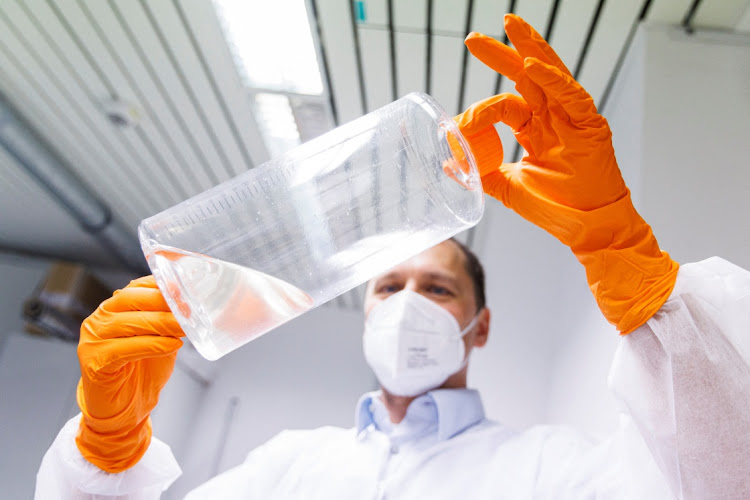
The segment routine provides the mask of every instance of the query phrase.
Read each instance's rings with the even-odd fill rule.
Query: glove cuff
[[[83,395],[82,383],[79,381],[77,396],[82,415],[75,441],[80,452],[85,459],[99,468],[110,473],[118,473],[133,467],[140,460],[147,450],[151,442],[152,432],[151,418],[148,414],[140,421],[130,428],[111,430],[112,426],[107,423],[93,417],[88,413]]]
[[[616,326],[622,336],[630,333],[642,325],[659,310],[669,297],[675,285],[679,265],[665,252],[661,251],[650,227],[640,216],[633,206],[628,192],[624,198],[607,206],[585,213],[581,226],[582,230],[571,245],[573,252],[586,269],[587,281],[600,309],[607,320]],[[591,220],[598,220],[601,224],[587,224]]]

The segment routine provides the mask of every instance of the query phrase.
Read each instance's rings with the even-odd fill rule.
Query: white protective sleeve
[[[622,410],[630,416],[675,496],[680,499],[733,498],[750,498],[750,272],[715,256],[699,263],[685,265],[680,268],[675,288],[669,299],[647,323],[626,337],[619,347],[610,372],[610,386],[623,406]],[[630,468],[637,468],[643,460],[629,460]]]
[[[75,444],[75,437],[81,416],[80,414],[66,423],[45,455],[37,475],[35,496],[35,500],[149,500],[158,499],[161,495],[181,474],[181,470],[168,445],[153,437],[149,447],[139,462],[133,467],[120,473],[107,473],[84,459]]]

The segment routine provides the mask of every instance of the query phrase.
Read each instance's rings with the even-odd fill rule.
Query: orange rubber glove
[[[636,212],[617,165],[607,122],[597,111],[592,98],[573,78],[558,56],[536,31],[518,16],[507,14],[504,29],[517,51],[483,34],[471,33],[465,42],[471,53],[489,67],[514,81],[521,96],[502,94],[474,104],[456,119],[479,165],[484,191],[569,246],[586,270],[588,283],[604,316],[623,334],[629,333],[647,321],[665,302],[672,290],[679,265],[660,249],[650,227]],[[502,144],[493,126],[500,121],[511,127],[527,154],[519,163],[503,164],[497,157],[497,150],[502,156]]]
[[[77,398],[82,414],[76,441],[79,450],[87,461],[108,472],[120,472],[134,466],[147,450],[151,439],[150,413],[157,403],[159,394],[172,373],[178,349],[182,346],[183,332],[167,305],[151,275],[134,281],[105,301],[82,323],[78,352],[82,376],[78,386]]]

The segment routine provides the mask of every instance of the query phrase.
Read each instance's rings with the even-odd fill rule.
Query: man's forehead
[[[374,281],[385,278],[417,273],[425,277],[451,279],[461,279],[461,275],[466,275],[465,266],[465,258],[459,247],[449,240],[430,248],[374,278]]]

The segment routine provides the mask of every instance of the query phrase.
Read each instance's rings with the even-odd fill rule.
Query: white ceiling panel
[[[729,28],[734,29],[735,25],[741,18],[750,4],[749,0],[702,0],[697,10],[692,24],[694,28],[705,28],[723,30]]]
[[[417,91],[424,91],[426,87],[426,70],[427,38],[426,34],[397,32],[395,35],[396,49],[397,75],[397,81],[398,97],[401,97],[410,92]]]
[[[393,18],[393,23],[396,30],[403,30],[416,31],[421,33],[425,32],[427,24],[427,12],[428,4],[427,0],[410,0],[408,1],[397,1],[393,2],[394,13]]]
[[[450,34],[461,36],[464,33],[470,0],[432,0],[433,4],[432,19],[432,27],[433,33]]]
[[[112,4],[118,6],[120,14],[130,30],[141,34],[145,26],[152,24],[163,45],[169,48],[169,57],[181,76],[184,87],[189,90],[195,106],[206,124],[206,128],[225,165],[228,175],[232,177],[248,169],[252,164],[248,153],[244,149],[244,145],[238,143],[236,131],[227,120],[226,105],[217,94],[209,76],[206,72],[191,40],[190,35],[175,6],[171,1],[143,2],[143,9],[139,8],[137,3],[130,0],[117,0]],[[146,55],[150,53],[149,48],[144,46]]]
[[[134,229],[139,221],[157,206],[155,199],[148,198],[149,190],[139,190],[119,168],[104,168],[110,161],[103,149],[97,148],[98,142],[90,142],[90,137],[82,132],[70,117],[49,101],[49,97],[41,93],[36,82],[22,71],[11,71],[18,63],[8,57],[0,42],[0,78],[3,82],[3,91],[16,106],[24,110],[24,115],[29,124],[38,131],[43,132],[49,144],[67,165],[75,171],[88,187],[119,207],[117,215],[127,226]],[[111,189],[110,180],[116,180],[120,189]],[[132,203],[132,200],[142,200],[140,205]]]
[[[27,118],[36,116],[37,131],[44,136],[62,134],[66,141],[51,140],[51,142],[70,155],[74,155],[77,149],[81,149],[81,157],[68,158],[70,165],[75,169],[78,165],[92,163],[92,168],[96,168],[104,178],[110,177],[116,179],[122,173],[123,179],[127,179],[127,164],[100,140],[98,128],[109,128],[109,122],[99,120],[97,125],[93,124],[93,120],[81,115],[79,111],[69,100],[67,96],[48,75],[26,49],[10,36],[4,18],[0,14],[0,30],[7,34],[0,41],[0,55],[5,76],[3,91],[12,96],[17,96],[14,102]],[[143,203],[147,198],[157,204],[160,196],[153,187],[144,183],[142,195],[135,191],[131,192],[130,203],[136,204]],[[149,192],[153,192],[153,197],[147,197]]]
[[[646,19],[649,22],[662,24],[675,25],[680,24],[689,10],[693,0],[652,0]]]
[[[358,2],[354,2],[360,5],[361,12],[361,16],[358,20],[360,24],[367,25],[374,25],[383,27],[388,25],[388,2],[385,0],[361,0]]]
[[[62,23],[60,19],[44,0],[29,0],[29,6],[40,29],[49,34],[64,56],[68,67],[73,68],[78,75],[77,81],[84,82],[88,93],[99,105],[100,112],[104,103],[116,96],[135,103],[139,102],[131,89],[127,88],[127,81],[112,67],[101,66],[89,61],[93,59],[93,49],[84,53],[79,47],[72,35]],[[165,177],[178,187],[178,196],[185,197],[194,191],[195,187],[182,172],[182,167],[185,163],[184,159],[175,154],[175,151],[166,144],[162,135],[163,130],[155,127],[153,120],[143,120],[138,130],[124,130],[131,137],[130,144],[133,148],[150,152],[151,156],[144,159],[149,162],[158,162],[165,172]],[[92,40],[92,49],[101,45]],[[113,71],[106,73],[98,69]]]
[[[212,185],[232,177],[225,158],[212,138],[206,122],[185,87],[166,50],[140,7],[129,9],[131,17],[141,14],[137,35],[133,33],[117,11],[106,2],[90,2],[86,4],[90,17],[95,21],[106,38],[108,46],[112,47],[120,64],[144,90],[154,102],[162,101],[170,111],[161,115],[156,115],[156,106],[152,104],[150,110],[152,114],[148,119],[159,120],[164,126],[178,124],[174,132],[180,139],[176,146],[182,150],[184,155],[194,158],[193,162],[199,164],[194,169],[193,175],[197,180],[203,176],[194,172],[200,169],[208,171]],[[150,165],[143,165],[147,172]]]
[[[546,29],[552,10],[553,4],[553,0],[516,0],[516,4],[514,12],[522,18],[544,36]],[[578,22],[579,29],[585,30],[585,24]]]
[[[549,42],[572,73],[576,65],[586,38],[587,31],[595,12],[597,0],[562,0],[559,5],[554,28]],[[623,3],[636,3],[634,2],[619,2]]]
[[[471,30],[476,31],[501,40],[504,35],[504,15],[508,12],[509,2],[501,0],[474,0],[472,11]]]
[[[462,58],[465,50],[461,39],[453,36],[432,35],[432,47],[433,55],[431,67],[431,94],[451,116],[459,114],[459,98],[460,82],[462,71]]]
[[[184,189],[189,193],[206,189],[217,183],[212,169],[201,161],[196,148],[192,146],[192,141],[187,135],[170,101],[151,79],[142,64],[130,64],[118,48],[129,45],[123,43],[116,49],[112,46],[111,33],[104,33],[97,21],[92,22],[90,11],[83,9],[75,0],[58,0],[57,5],[58,15],[63,19],[84,49],[88,57],[98,69],[110,90],[110,94],[127,103],[131,103],[141,108],[144,116],[139,124],[145,135],[152,138],[155,145],[164,157],[170,158],[180,166],[178,179],[184,183]]]
[[[610,2],[605,5],[601,13],[601,18],[594,33],[584,62],[578,77],[579,81],[593,97],[596,104],[599,105],[603,94],[609,82],[610,77],[617,63],[619,55],[623,48],[641,9],[639,2]]]
[[[111,58],[119,71],[107,66],[112,73],[107,73],[118,89],[131,88],[133,97],[144,110],[144,122],[152,122],[155,126],[164,131],[165,147],[169,147],[184,160],[177,175],[184,181],[193,184],[187,188],[189,196],[230,177],[218,152],[202,125],[200,119],[177,76],[168,70],[172,67],[162,47],[158,42],[149,24],[144,24],[136,36],[125,28],[117,12],[104,2],[90,2],[82,5],[86,20],[78,20],[82,24],[86,23],[96,30],[101,47],[90,49],[101,65]],[[137,175],[153,183],[149,174],[152,164],[141,164]],[[147,53],[141,44],[152,42]],[[162,185],[158,183],[157,188],[161,189]],[[161,68],[158,74],[156,68]]]
[[[489,68],[476,58],[470,56],[467,62],[465,78],[466,80],[464,92],[464,108],[475,102],[482,100],[495,94],[495,87],[498,77],[497,73]]]
[[[750,33],[750,2],[748,2],[745,11],[739,20],[735,28],[739,31],[747,33]]]
[[[64,52],[56,43],[50,34],[38,29],[36,22],[26,15],[30,13],[26,8],[20,7],[26,3],[4,2],[1,7],[14,26],[13,33],[8,33],[5,38],[10,49],[26,55],[25,61],[31,73],[37,77],[43,73],[46,77],[42,82],[47,92],[52,93],[59,90],[65,100],[70,104],[79,120],[87,123],[99,140],[106,143],[111,153],[122,159],[128,166],[151,165],[151,177],[161,186],[162,196],[169,205],[182,199],[181,187],[173,182],[167,167],[156,159],[153,153],[134,129],[115,129],[102,111],[100,103],[109,97],[108,91],[88,65],[80,66],[73,66],[70,59],[71,55]]]
[[[351,15],[352,5],[343,3],[337,0],[314,0],[320,25],[323,49],[326,55],[328,72],[331,83],[331,91],[336,108],[339,123],[343,124],[362,115],[364,110],[360,89],[362,84],[359,73],[357,62],[359,55],[355,41],[353,26],[353,20]]]
[[[394,99],[392,91],[392,75],[390,49],[391,51],[389,32],[381,29],[359,25],[358,30],[362,57],[363,73],[366,83],[366,96],[367,112],[372,111],[386,105]]]
[[[249,156],[255,167],[270,159],[261,137],[258,125],[253,117],[250,102],[225,40],[215,10],[210,2],[198,2],[190,0],[180,0],[179,5],[202,56],[202,60],[210,71],[214,83],[224,103],[234,129],[238,135],[238,141]]]

